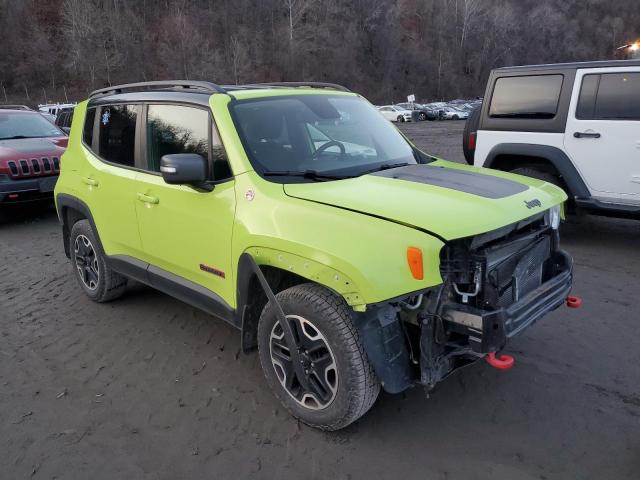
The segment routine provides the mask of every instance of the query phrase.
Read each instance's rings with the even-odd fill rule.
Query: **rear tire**
[[[421,121],[426,121],[427,119],[427,115],[423,112],[418,115],[418,120]]]
[[[86,295],[95,302],[106,302],[121,296],[127,286],[127,278],[113,271],[108,265],[104,254],[88,220],[84,219],[73,224],[69,238],[69,248],[71,260],[75,276]]]
[[[308,367],[310,384],[324,387],[306,390],[299,381],[292,364],[288,362],[290,349],[271,304],[266,305],[259,319],[258,332],[258,345],[260,361],[268,384],[273,392],[291,414],[310,426],[331,431],[346,427],[366,413],[374,403],[380,391],[380,385],[360,341],[358,332],[352,322],[350,309],[344,299],[317,284],[301,284],[278,293],[276,297],[298,338],[296,348],[300,348],[306,371]]]

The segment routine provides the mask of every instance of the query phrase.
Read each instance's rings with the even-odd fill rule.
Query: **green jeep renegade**
[[[256,347],[270,388],[291,413],[309,425],[329,430],[341,429],[363,415],[375,401],[381,388],[394,394],[419,383],[429,389],[452,372],[483,357],[496,367],[509,368],[514,359],[496,353],[505,347],[507,340],[567,301],[571,306],[572,260],[558,245],[559,208],[566,197],[562,190],[543,181],[442,161],[419,151],[366,100],[340,86],[316,83],[266,84],[224,87],[208,82],[173,81],[122,85],[99,90],[77,106],[55,196],[66,251],[82,290],[95,302],[110,301],[123,293],[128,279],[138,280],[223,319],[239,329],[244,352]]]

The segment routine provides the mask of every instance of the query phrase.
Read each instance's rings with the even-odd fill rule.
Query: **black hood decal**
[[[451,168],[426,165],[409,165],[402,167],[385,170],[371,174],[373,175],[431,185],[467,193],[491,199],[500,199],[526,191],[529,187],[524,184],[511,180],[484,174]]]

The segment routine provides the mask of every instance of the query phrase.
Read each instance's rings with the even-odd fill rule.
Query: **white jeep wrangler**
[[[468,119],[463,139],[463,146],[467,163],[521,174],[545,180],[561,186],[568,193],[572,206],[578,210],[614,216],[640,217],[640,60],[626,60],[510,67],[495,69],[490,74],[483,103]]]

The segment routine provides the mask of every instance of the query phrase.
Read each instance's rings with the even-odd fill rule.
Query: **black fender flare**
[[[512,143],[502,143],[494,146],[486,157],[483,167],[494,168],[497,158],[501,155],[506,155],[528,157],[537,157],[542,158],[551,163],[561,176],[568,189],[571,196],[579,198],[589,198],[591,195],[584,181],[571,161],[565,153],[559,148],[547,145]]]
[[[254,259],[246,252],[240,255],[237,268],[236,287],[236,319],[235,323],[240,326],[241,332],[241,350],[246,353],[256,348],[257,344],[257,338],[256,334],[257,330],[257,315],[249,315],[249,310],[253,305],[249,296],[252,281],[259,281],[255,275]]]
[[[70,257],[69,245],[67,239],[68,234],[70,233],[71,225],[67,225],[67,220],[66,209],[69,208],[81,213],[89,222],[98,242],[98,246],[104,255],[104,251],[96,225],[90,210],[87,204],[78,198],[68,194],[59,193],[56,197],[56,207],[58,218],[63,230],[63,243],[66,256]]]

